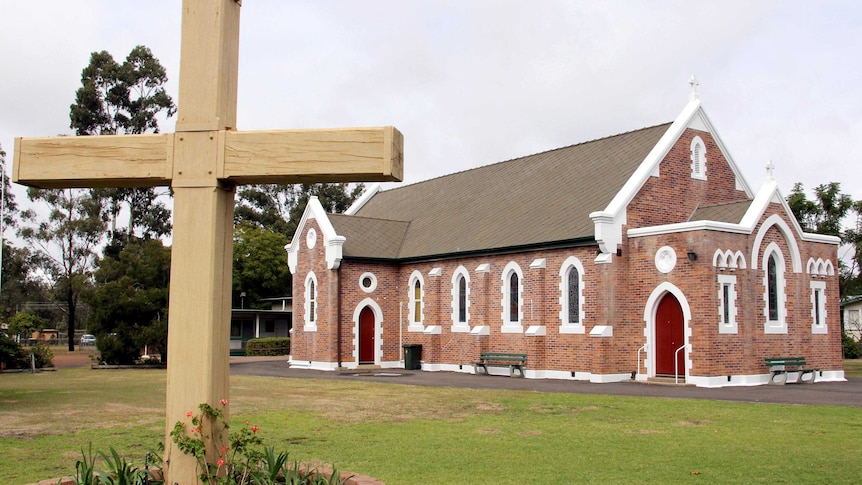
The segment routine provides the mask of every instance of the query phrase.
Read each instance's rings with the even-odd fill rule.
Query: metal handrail
[[[642,351],[646,352],[649,344],[645,343],[644,345],[640,347],[637,351],[637,363],[638,361],[637,368],[637,372],[639,373],[642,360],[641,360],[640,356]],[[645,370],[647,370],[646,368],[645,366]]]
[[[675,366],[675,384],[678,384],[678,354],[680,350],[684,349],[687,345],[686,343],[679,348],[675,351],[674,368]]]

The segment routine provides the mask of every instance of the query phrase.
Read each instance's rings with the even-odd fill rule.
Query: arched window
[[[767,265],[768,307],[768,319],[771,321],[778,321],[779,316],[778,303],[778,276],[776,259],[774,254],[770,254]]]
[[[772,241],[765,249],[763,259],[761,264],[764,271],[763,280],[764,290],[763,299],[765,303],[764,310],[765,325],[764,330],[766,334],[787,334],[787,327],[785,313],[786,299],[785,261],[779,245]]]
[[[317,316],[318,304],[317,306],[318,292],[316,276],[313,272],[310,272],[306,278],[305,283],[304,300],[305,298],[304,311],[305,309],[304,315],[305,331],[317,331]]]
[[[502,275],[502,291],[503,295],[502,304],[502,316],[503,324],[501,332],[505,333],[518,333],[523,332],[522,322],[523,304],[523,274],[520,267],[515,262],[510,262],[504,269]]]
[[[695,136],[692,141],[690,146],[691,152],[691,178],[706,179],[706,148],[704,143],[699,136]]]
[[[416,280],[414,283],[412,300],[413,298],[413,323],[421,323],[422,305],[422,292],[420,280]]]
[[[408,281],[408,331],[415,332],[420,332],[424,330],[423,321],[424,323],[424,281],[422,277],[422,273],[417,270],[412,273]]]
[[[466,279],[463,275],[459,275],[458,280],[458,314],[457,323],[466,323],[466,304],[467,306],[466,297]]]
[[[585,333],[584,322],[585,315],[584,306],[584,267],[578,258],[573,256],[566,259],[560,270],[560,310],[559,314],[560,322],[560,333],[572,333],[581,334]]]
[[[567,283],[568,287],[568,303],[567,307],[568,319],[568,323],[573,324],[580,324],[580,276],[577,268],[571,267],[568,273]]]
[[[512,272],[509,278],[509,315],[508,322],[518,322],[518,311],[520,302],[519,297],[519,278],[517,273]]]

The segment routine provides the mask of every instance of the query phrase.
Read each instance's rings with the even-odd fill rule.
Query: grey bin
[[[421,370],[421,361],[422,345],[416,344],[408,344],[403,346],[405,367],[406,370]]]

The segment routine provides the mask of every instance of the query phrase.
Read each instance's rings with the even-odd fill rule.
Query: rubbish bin
[[[407,370],[421,370],[421,356],[422,346],[418,344],[403,344],[405,368]]]

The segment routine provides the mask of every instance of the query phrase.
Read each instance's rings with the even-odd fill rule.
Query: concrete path
[[[706,399],[727,401],[817,405],[829,405],[862,407],[862,378],[849,378],[847,382],[832,382],[809,384],[793,384],[782,386],[729,387],[712,389],[683,386],[649,384],[630,382],[596,384],[580,381],[514,378],[498,376],[478,376],[464,373],[448,372],[432,372],[398,369],[383,369],[352,371],[325,371],[289,369],[286,357],[251,358],[247,357],[231,357],[230,374],[267,376],[287,378],[307,378],[363,381],[422,386],[439,386],[477,389],[514,390],[546,392],[655,397],[683,399]]]

